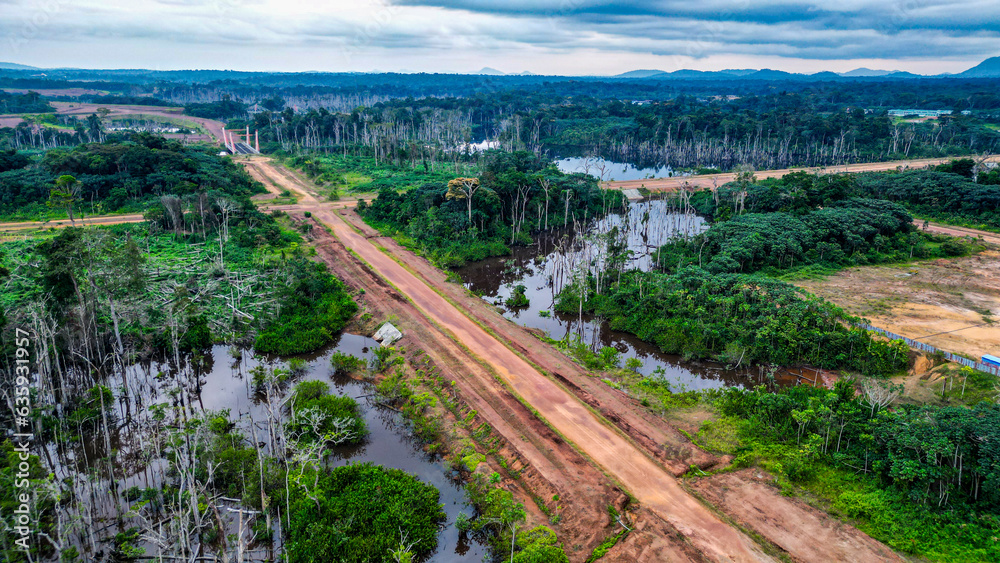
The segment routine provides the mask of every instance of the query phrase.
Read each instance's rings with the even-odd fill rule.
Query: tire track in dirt
[[[531,365],[484,330],[432,289],[355,231],[337,213],[323,209],[313,215],[333,229],[334,235],[414,303],[416,307],[486,364],[516,393],[560,434],[616,479],[642,504],[674,527],[703,555],[711,561],[773,561],[749,537],[727,524],[683,489],[673,476],[635,445],[589,410],[574,396],[540,373]]]

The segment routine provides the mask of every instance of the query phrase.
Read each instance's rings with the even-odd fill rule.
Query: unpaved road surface
[[[72,226],[87,226],[110,225],[126,223],[136,223],[145,221],[143,214],[129,214],[125,215],[107,215],[87,217],[82,219],[78,218],[72,223],[69,219],[40,222],[22,222],[0,223],[0,231],[5,232],[12,232],[38,229],[57,228]]]
[[[744,525],[763,535],[800,561],[815,562],[900,563],[906,561],[886,546],[848,525],[835,521],[824,513],[796,499],[784,496],[772,485],[766,474],[756,469],[747,469],[736,472],[722,473],[697,480],[694,487],[700,494]]]
[[[944,225],[933,223],[929,223],[926,229],[922,228],[922,221],[915,221],[916,224],[921,225],[921,229],[931,233],[948,235],[958,237],[968,237],[981,240],[989,244],[1000,245],[1000,234],[967,228]]]
[[[779,178],[789,173],[802,171],[821,174],[870,172],[904,169],[918,169],[950,162],[952,158],[925,159],[856,164],[826,167],[798,168],[758,171],[754,174],[758,179],[771,178]],[[736,173],[719,174],[624,181],[611,181],[604,184],[605,189],[632,189],[645,188],[651,191],[674,191],[682,189],[697,189],[718,187],[736,179]],[[994,155],[988,158],[988,162],[1000,162],[1000,155]]]
[[[530,364],[480,327],[436,292],[354,230],[334,211],[324,209],[314,212],[315,217],[333,229],[334,235],[347,247],[356,253],[383,277],[411,300],[421,312],[459,341],[491,368],[523,400],[539,412],[539,416],[623,485],[642,504],[675,527],[700,552],[711,561],[773,561],[750,538],[724,522],[684,490],[671,474],[649,457],[638,447],[601,420],[573,395],[539,372]]]
[[[264,184],[267,189],[273,193],[279,193],[286,189],[296,194],[302,204],[318,204],[319,200],[314,187],[295,173],[284,166],[274,164],[270,158],[256,156],[248,158],[240,158],[236,161],[244,166],[250,175],[256,180]]]

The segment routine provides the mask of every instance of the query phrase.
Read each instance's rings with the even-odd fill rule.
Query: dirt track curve
[[[759,179],[778,178],[793,172],[804,172],[820,174],[872,172],[902,169],[917,169],[949,162],[953,158],[938,158],[936,159],[923,159],[854,164],[837,166],[783,169],[756,171],[755,176]],[[673,191],[683,189],[697,189],[718,187],[736,179],[736,173],[686,176],[623,181],[609,181],[604,183],[604,187],[610,189],[636,189],[643,188],[653,191]],[[993,155],[987,158],[987,162],[1000,162],[1000,155]]]
[[[753,540],[724,522],[684,490],[676,480],[635,445],[600,419],[573,395],[539,372],[526,361],[489,334],[431,288],[354,230],[333,210],[319,209],[313,212],[316,218],[332,228],[335,236],[415,304],[428,317],[462,343],[485,363],[546,421],[558,432],[614,477],[642,504],[678,529],[700,552],[713,561],[773,561]]]
[[[97,112],[100,107],[110,110],[109,117],[118,117],[132,115],[142,115],[167,117],[195,123],[204,128],[216,142],[221,142],[224,123],[216,120],[185,115],[183,107],[152,106],[134,105],[117,105],[97,104],[77,102],[50,102],[58,115],[71,115],[79,117],[88,116]],[[14,127],[24,119],[21,114],[6,114],[0,116],[0,127]]]

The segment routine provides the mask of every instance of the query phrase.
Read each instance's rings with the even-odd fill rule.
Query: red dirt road
[[[736,173],[719,174],[623,181],[605,182],[604,187],[610,189],[634,189],[645,188],[651,191],[673,191],[683,189],[697,189],[718,187],[735,180]],[[784,169],[760,171],[755,172],[757,179],[772,178],[779,178],[789,173],[802,171],[820,174],[872,172],[894,170],[901,168],[918,169],[949,162],[952,158],[893,161],[845,165],[841,166]],[[988,158],[988,162],[1000,162],[1000,155],[994,155]]]
[[[319,200],[311,186],[297,176],[294,172],[283,166],[277,166],[273,164],[270,158],[264,157],[239,158],[238,161],[254,179],[260,182],[272,193],[278,194],[285,189],[295,193],[301,203],[308,204],[318,204]]]
[[[125,223],[136,223],[145,221],[143,214],[130,214],[128,215],[116,215],[87,217],[83,219],[79,218],[75,219],[75,226],[87,226],[110,225]],[[64,220],[56,220],[44,222],[30,222],[0,223],[0,232],[9,232],[29,230],[34,229],[57,228],[67,227],[73,225],[68,218]]]
[[[922,221],[914,221],[919,225],[921,229],[931,233],[948,235],[958,237],[971,237],[977,239],[981,239],[985,242],[991,244],[1000,245],[1000,234],[961,227],[929,223],[925,230],[922,226]]]
[[[453,336],[495,371],[500,378],[558,432],[575,445],[631,492],[639,502],[675,527],[701,554],[714,561],[774,561],[747,536],[725,523],[685,491],[671,475],[638,447],[601,420],[573,395],[537,371],[534,367],[489,334],[436,292],[351,228],[334,210],[321,209],[313,212],[315,217],[332,228],[335,235],[412,301],[420,311]]]

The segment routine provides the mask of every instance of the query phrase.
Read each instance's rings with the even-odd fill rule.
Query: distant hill
[[[489,67],[485,67],[480,70],[469,74],[476,75],[501,76],[505,75],[507,73]]]
[[[14,63],[0,62],[0,69],[5,70],[40,70],[36,67]]]
[[[897,73],[900,71],[875,70],[862,67],[847,72],[839,73],[840,76],[845,77],[879,77]]]
[[[925,76],[912,73],[904,71],[896,71],[884,76],[887,78],[924,78]]]
[[[986,60],[974,67],[956,75],[960,77],[969,77],[973,78],[982,77],[1000,77],[1000,57],[993,57]]]
[[[813,80],[838,80],[842,78],[839,74],[829,71],[823,71],[808,76]]]
[[[654,76],[667,74],[666,71],[653,69],[646,69],[642,70],[635,70],[612,76],[614,78],[649,78]]]
[[[801,75],[797,75],[783,71],[768,69],[762,69],[758,71],[744,76],[749,79],[768,80],[784,80],[803,77]]]

